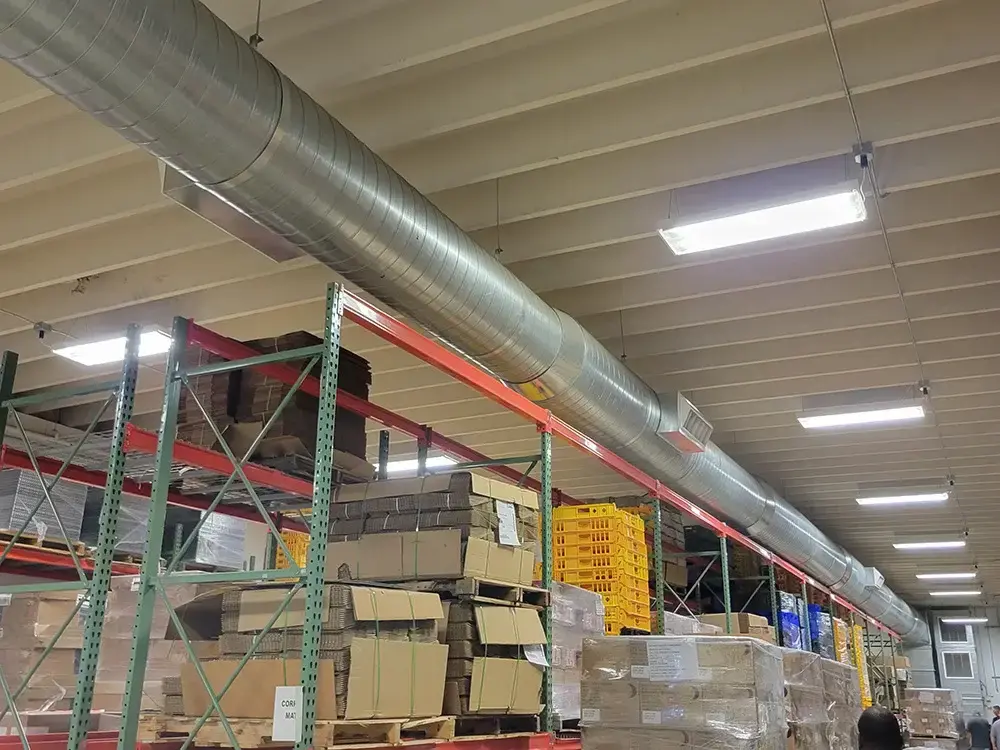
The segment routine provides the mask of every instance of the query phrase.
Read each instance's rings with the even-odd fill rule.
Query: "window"
[[[942,642],[949,643],[965,643],[969,642],[968,635],[968,628],[967,624],[939,622],[940,633]]]
[[[944,672],[944,677],[952,679],[973,679],[972,652],[942,652]]]

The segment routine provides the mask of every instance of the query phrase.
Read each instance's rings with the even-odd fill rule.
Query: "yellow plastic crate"
[[[577,505],[573,505],[561,506],[553,509],[553,521],[559,521],[573,519],[592,517],[613,517],[619,512],[617,507],[610,503],[597,503],[599,504]]]
[[[303,568],[306,564],[309,540],[309,535],[303,532],[291,531],[281,531],[281,537],[293,557],[294,563]],[[276,567],[279,569],[290,568],[291,566],[281,546],[276,544]]]

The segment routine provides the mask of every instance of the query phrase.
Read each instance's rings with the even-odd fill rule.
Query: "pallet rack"
[[[30,469],[51,486],[60,479],[104,488],[99,539],[91,568],[74,563],[76,580],[0,587],[0,594],[52,590],[82,590],[93,614],[104,608],[112,575],[128,573],[111,560],[122,493],[150,498],[147,550],[162,549],[164,512],[168,503],[265,523],[275,544],[283,547],[279,532],[286,527],[311,533],[306,568],[207,573],[177,572],[175,558],[161,574],[157,554],[147,554],[139,572],[140,601],[135,622],[132,657],[123,709],[123,728],[114,742],[120,750],[135,748],[142,677],[154,604],[171,583],[294,579],[293,591],[305,589],[306,603],[302,676],[304,707],[302,737],[297,750],[312,746],[325,548],[329,518],[329,497],[333,482],[332,447],[334,409],[339,405],[418,439],[418,463],[423,470],[431,446],[464,461],[465,468],[480,467],[539,491],[542,511],[542,586],[552,583],[551,505],[578,501],[551,487],[552,437],[564,440],[638,486],[652,501],[655,527],[651,546],[656,563],[655,599],[660,629],[665,605],[659,510],[664,501],[713,531],[721,539],[719,557],[724,564],[730,542],[751,548],[766,561],[772,574],[777,567],[828,595],[831,605],[839,604],[895,639],[896,634],[840,598],[789,563],[673,491],[451,351],[333,283],[327,293],[323,345],[266,356],[179,317],[172,330],[174,345],[168,358],[160,432],[156,435],[130,424],[138,361],[138,327],[129,328],[121,378],[113,382],[24,393],[13,392],[18,357],[7,351],[0,360],[0,436],[11,418],[20,429],[24,450],[5,445],[0,455],[0,467]],[[493,459],[418,423],[337,389],[337,361],[341,324],[344,317],[439,369],[535,425],[541,436],[538,455]],[[249,367],[319,398],[318,454],[312,482],[239,459],[225,446],[222,454],[175,441],[179,394],[189,377],[227,372]],[[75,445],[49,440],[44,457],[37,454],[20,420],[19,408],[96,392],[110,392],[106,405],[117,403],[111,435],[95,435],[99,414]],[[104,617],[89,616],[85,625],[83,657],[68,735],[18,737],[23,750],[42,746],[79,750],[83,741],[108,741],[86,732]],[[170,485],[182,467],[228,477],[214,496],[179,494]],[[312,504],[305,523],[269,511],[262,500],[270,492],[299,497]],[[188,346],[198,346],[230,361],[198,367],[185,367],[181,357]],[[74,571],[66,563],[48,565],[39,557],[30,557],[33,573],[65,578]],[[94,458],[78,462],[85,440],[96,438],[103,471]],[[722,564],[726,615],[731,615],[728,565]],[[235,747],[239,746],[213,694],[213,706]],[[383,476],[388,454],[388,437],[380,438],[380,472]],[[305,358],[312,363],[301,371],[282,363]],[[12,691],[0,677],[0,688],[12,707]],[[9,544],[2,562],[20,560]],[[551,704],[551,684],[546,680],[544,703]],[[527,476],[537,463],[539,479]],[[513,467],[528,462],[528,473]]]

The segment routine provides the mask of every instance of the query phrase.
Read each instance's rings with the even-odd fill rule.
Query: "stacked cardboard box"
[[[827,750],[833,730],[833,726],[826,701],[821,660],[818,654],[797,649],[782,649],[782,655],[789,736],[795,750]]]
[[[484,605],[468,601],[452,601],[449,607],[447,641],[449,656],[444,705],[446,714],[463,715],[539,714],[541,708],[540,699],[546,638],[537,609],[524,607]]]
[[[559,720],[564,722],[580,719],[580,685],[582,661],[582,650],[584,638],[602,635],[604,631],[604,604],[600,594],[560,582],[553,582],[551,592],[552,641],[551,658],[551,674],[553,686],[553,710]]]
[[[212,375],[203,375],[189,379],[189,386],[181,388],[178,406],[177,425],[177,439],[186,442],[205,447],[212,447],[216,442],[215,435],[198,406],[199,402],[212,421],[222,433],[234,420],[235,401],[230,391],[231,372]],[[190,368],[224,362],[224,359],[199,347],[191,347],[186,352],[186,366]]]
[[[765,617],[748,613],[730,613],[728,620],[732,635],[743,635],[758,638],[770,644],[776,644],[774,628],[769,625]],[[727,623],[727,616],[723,614],[708,614],[699,616],[700,621],[719,628],[722,633],[726,633]]]
[[[832,750],[854,750],[857,746],[857,722],[862,709],[859,683],[856,670],[851,666],[821,657],[822,685],[831,723],[829,746]]]
[[[196,398],[228,441],[228,430],[237,423],[262,425],[268,421],[291,390],[291,386],[269,378],[254,370],[239,370],[235,372],[191,378],[191,389],[182,389],[178,417],[178,439],[211,449],[216,443],[216,436],[192,396]],[[298,390],[266,434],[268,439],[291,438],[296,441],[296,452],[314,455],[315,449],[318,403],[317,398]],[[365,418],[338,407],[336,414],[334,440],[336,450],[364,459],[366,452]],[[371,371],[368,361],[344,349],[340,349],[338,384],[340,389],[367,400],[371,382]],[[322,340],[307,332],[296,332],[273,338],[249,341],[245,344],[261,353],[273,353],[322,344]],[[198,348],[192,348],[188,353],[188,365],[193,367],[223,361],[218,357]],[[303,360],[286,363],[293,367],[303,368],[308,362]]]
[[[39,661],[45,648],[59,632],[65,622],[70,621],[49,654],[42,662],[16,704],[23,710],[65,710],[70,708],[75,695],[77,675],[83,643],[83,629],[90,610],[86,603],[75,613],[78,592],[46,592],[12,595],[0,609],[0,666],[13,690]],[[108,597],[93,698],[93,710],[120,711],[131,656],[132,632],[139,593],[133,589],[134,577],[114,578]],[[142,709],[160,709],[163,704],[161,688],[163,677],[178,674],[188,657],[182,643],[167,637],[169,614],[162,602],[157,602],[151,627],[151,638],[142,695]],[[172,604],[179,604],[195,596],[198,590],[195,586],[172,586],[167,589]],[[212,653],[212,647],[208,645],[197,653]],[[207,644],[195,644],[197,649]]]
[[[453,528],[461,530],[465,539],[472,537],[517,546],[534,547],[538,539],[538,499],[536,493],[504,482],[465,472],[417,478],[389,480],[364,484],[346,485],[338,488],[331,511],[331,540],[354,540],[364,535],[391,532]]]
[[[912,736],[918,736],[959,740],[965,733],[965,724],[961,700],[957,691],[946,689],[907,688],[904,692],[903,705]]]
[[[425,717],[441,715],[448,648],[437,641],[438,625],[445,615],[436,593],[335,584],[326,587],[320,650],[317,717],[322,720]],[[228,716],[239,718],[271,718],[276,687],[299,684],[306,592],[298,591],[277,618],[272,630],[261,639],[257,650],[233,682],[220,704]],[[276,613],[289,592],[285,586],[232,590],[220,596],[222,658],[201,661],[201,665],[215,693],[230,679],[243,655]],[[183,706],[186,715],[200,716],[211,703],[194,666],[188,663],[181,671]]]
[[[669,612],[664,612],[664,634],[681,636],[686,635],[721,635],[725,630],[710,622]]]
[[[753,750],[784,750],[786,742],[785,709],[780,650],[753,638],[709,636],[645,636],[590,638],[584,641],[581,695],[584,750],[650,750],[699,748]]]
[[[268,421],[291,390],[291,386],[267,377],[255,370],[240,372],[239,406],[236,411],[237,421],[263,423]],[[301,440],[309,455],[314,455],[318,409],[318,399],[299,390],[294,396],[273,425],[268,437],[293,436]],[[366,452],[365,418],[338,406],[335,417],[334,449],[365,459]],[[372,380],[370,366],[367,360],[345,349],[339,349],[338,389],[367,400]],[[306,332],[296,332],[275,338],[261,339],[245,342],[250,347],[262,353],[286,351],[323,344],[322,339]],[[309,363],[305,360],[285,363],[300,369]],[[318,376],[317,366],[312,373]]]

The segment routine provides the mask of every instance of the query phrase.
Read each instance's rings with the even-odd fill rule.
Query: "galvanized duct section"
[[[867,588],[868,572],[767,486],[759,482],[714,445],[702,454],[680,455],[656,434],[658,427],[671,425],[675,418],[648,387],[570,317],[553,310],[305,94],[196,0],[0,0],[0,56],[268,228],[400,311],[405,312],[569,422],[670,485],[746,528],[751,534],[915,643],[927,640],[926,626],[888,588]]]

